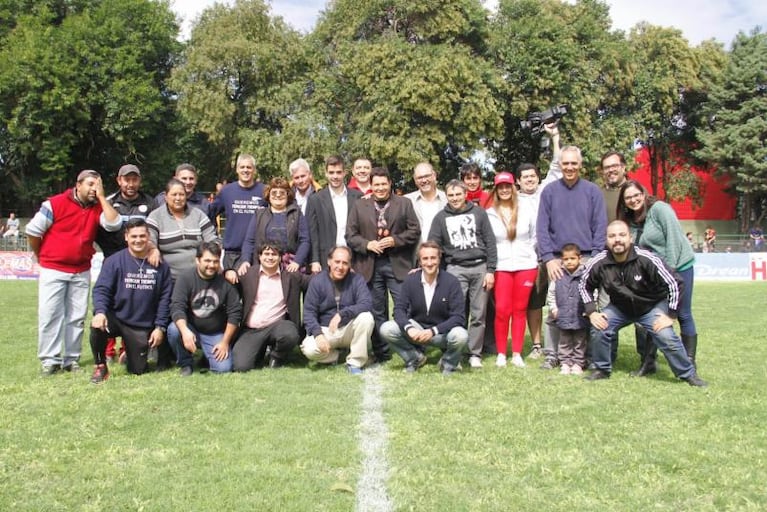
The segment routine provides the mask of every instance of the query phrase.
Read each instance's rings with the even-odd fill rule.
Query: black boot
[[[657,366],[656,362],[657,356],[657,349],[648,332],[639,326],[636,326],[635,330],[637,350],[641,357],[641,364],[638,370],[630,373],[630,376],[641,377],[657,373]]]
[[[693,335],[686,335],[682,334],[681,337],[682,343],[687,353],[688,357],[692,361],[693,366],[697,367],[696,364],[697,337],[697,334]]]

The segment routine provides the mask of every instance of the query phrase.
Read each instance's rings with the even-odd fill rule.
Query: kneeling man
[[[426,346],[436,346],[444,352],[440,362],[440,369],[444,375],[449,375],[459,368],[461,358],[466,350],[469,335],[465,327],[465,302],[461,287],[457,278],[451,274],[440,271],[441,247],[433,241],[426,241],[419,247],[418,256],[421,270],[409,275],[403,283],[399,297],[394,306],[394,320],[385,322],[380,329],[381,337],[401,356],[405,363],[405,371],[411,373],[416,371],[426,363],[427,359],[425,353]]]
[[[330,252],[328,258],[328,268],[315,276],[310,283],[304,301],[304,323],[308,335],[302,343],[301,350],[309,360],[331,365],[337,362],[339,355],[338,348],[349,348],[350,352],[346,360],[347,370],[354,375],[361,375],[368,360],[368,351],[374,326],[374,321],[372,313],[372,301],[365,279],[359,274],[350,272],[352,256],[351,248],[336,245]]]
[[[628,225],[622,221],[612,221],[607,228],[607,250],[600,252],[589,261],[580,282],[579,289],[585,311],[592,325],[593,360],[596,370],[585,379],[598,380],[610,377],[612,361],[611,352],[617,341],[617,333],[624,326],[635,322],[645,328],[655,344],[664,354],[674,374],[692,386],[703,387],[707,385],[698,375],[679,337],[672,328],[680,297],[680,280],[655,254],[632,244]],[[610,296],[610,304],[598,312],[594,295],[596,290],[603,290]]]
[[[298,272],[287,272],[280,269],[282,254],[279,243],[266,241],[258,250],[259,265],[253,265],[244,276],[239,279],[242,289],[244,314],[243,329],[232,350],[234,371],[242,372],[251,370],[263,361],[267,347],[271,348],[268,364],[269,368],[277,368],[283,365],[300,339],[300,295],[302,290],[308,283],[309,277]]]
[[[91,382],[98,385],[109,377],[106,359],[107,338],[121,337],[126,351],[127,368],[130,373],[141,374],[146,372],[148,348],[159,346],[163,341],[169,321],[170,304],[173,285],[169,266],[164,261],[155,266],[148,261],[149,249],[149,232],[146,222],[139,218],[127,222],[124,236],[128,247],[117,252],[105,260],[93,290],[93,302],[94,314],[91,324],[90,343],[94,358],[95,366]]]
[[[167,332],[170,345],[176,355],[181,376],[190,376],[192,372],[193,356],[197,348],[201,347],[210,364],[210,370],[219,373],[229,372],[233,369],[230,348],[241,320],[242,308],[238,291],[220,274],[221,264],[221,246],[216,242],[202,242],[197,248],[195,268],[179,275],[173,290],[171,305],[171,317],[173,321]]]

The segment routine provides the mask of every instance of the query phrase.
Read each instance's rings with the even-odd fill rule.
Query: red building
[[[721,177],[715,177],[712,173],[701,171],[693,167],[693,171],[701,178],[703,203],[701,207],[694,207],[690,199],[683,201],[671,201],[670,203],[680,220],[730,221],[736,219],[736,212],[737,202],[735,197],[725,191],[725,187]],[[648,190],[652,191],[650,175],[649,155],[647,149],[643,148],[637,151],[636,161],[639,166],[636,170],[630,172],[629,176],[643,184]]]

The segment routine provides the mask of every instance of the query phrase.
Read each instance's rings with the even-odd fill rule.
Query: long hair
[[[650,195],[647,190],[642,184],[635,180],[627,180],[620,188],[616,211],[616,218],[629,224],[642,225],[646,219],[647,213],[653,204],[659,200],[654,196]],[[645,200],[640,210],[635,211],[627,207],[624,198],[625,192],[629,187],[633,187],[640,191],[645,196]]]
[[[516,237],[516,228],[518,216],[518,195],[516,187],[512,184],[511,188],[512,192],[510,200],[511,216],[508,224],[506,224],[505,219],[501,216],[499,208],[496,208],[496,211],[499,215],[499,217],[506,227],[507,237],[512,242]],[[489,209],[497,204],[500,205],[501,200],[498,194],[497,186],[494,186],[492,190],[486,205],[485,208]]]

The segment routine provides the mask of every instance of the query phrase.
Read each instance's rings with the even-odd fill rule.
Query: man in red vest
[[[85,317],[87,312],[91,262],[95,250],[93,246],[99,224],[107,231],[119,231],[122,223],[120,216],[114,208],[106,199],[100,174],[92,170],[84,170],[79,174],[74,188],[48,198],[26,228],[28,243],[40,263],[38,325],[38,357],[42,364],[42,375],[49,376],[61,369],[68,371],[76,371],[80,369],[78,362],[80,356]]]

